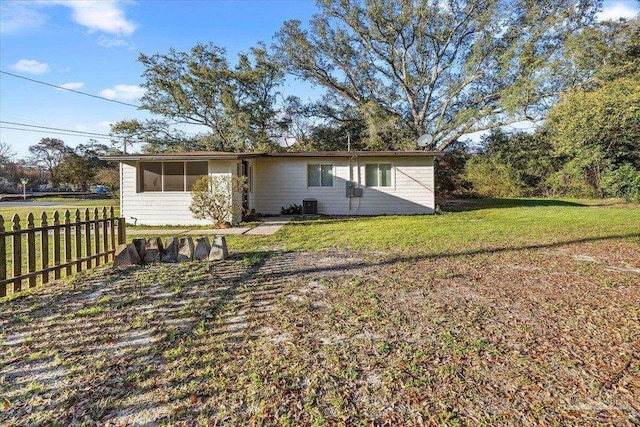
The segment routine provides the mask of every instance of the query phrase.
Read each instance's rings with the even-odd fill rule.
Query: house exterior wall
[[[363,188],[363,197],[348,199],[346,195],[346,182],[350,180],[349,167],[349,159],[338,157],[323,158],[313,157],[268,157],[257,159],[255,173],[254,209],[261,214],[279,214],[282,207],[287,207],[292,204],[301,205],[304,198],[317,198],[319,214],[337,215],[417,214],[433,213],[435,207],[433,158],[423,157],[379,157],[363,157],[352,161],[353,181],[358,182],[358,169],[360,173],[360,183]],[[366,163],[390,163],[392,168],[392,187],[365,187],[365,167]],[[307,187],[307,168],[308,164],[333,164],[334,183],[332,187]]]
[[[294,204],[301,205],[304,198],[313,198],[318,200],[318,213],[329,215],[431,214],[435,208],[434,188],[434,159],[429,157],[363,157],[351,161],[351,177],[348,157],[264,157],[248,160],[253,175],[251,180],[253,184],[249,193],[249,208],[261,214],[279,214],[282,208]],[[189,209],[191,201],[191,192],[166,191],[160,192],[139,192],[137,161],[122,161],[121,166],[121,214],[127,222],[142,225],[208,225],[212,221],[195,219]],[[391,164],[391,187],[365,187],[365,166],[370,163]],[[307,168],[309,164],[332,164],[333,187],[307,187]],[[238,176],[240,169],[240,160],[209,160],[208,165],[208,175]],[[362,197],[346,198],[346,183],[350,180],[360,183],[363,193]],[[233,220],[240,220],[238,211]]]
[[[199,220],[194,218],[189,208],[191,201],[191,192],[174,191],[152,192],[138,192],[138,183],[137,162],[122,162],[121,183],[121,214],[125,219],[127,223],[142,225],[202,225],[211,224],[211,220]],[[209,175],[234,175],[237,161],[217,161],[209,161],[208,169]]]

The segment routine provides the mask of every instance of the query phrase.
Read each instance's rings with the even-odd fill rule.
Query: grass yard
[[[640,206],[541,200],[486,201],[456,206],[455,211],[433,216],[300,220],[269,237],[227,236],[232,258],[223,263],[200,262],[154,265],[118,272],[100,270],[0,302],[0,424],[22,425],[391,425],[635,425],[640,421]]]
[[[51,198],[43,198],[39,199],[31,199],[21,203],[19,207],[15,207],[13,203],[9,207],[0,202],[0,215],[4,218],[5,224],[5,228],[10,229],[13,216],[17,213],[21,220],[21,228],[26,227],[26,219],[29,213],[33,213],[36,225],[37,227],[40,222],[40,216],[42,212],[46,212],[49,224],[52,222],[54,211],[58,211],[62,222],[64,219],[64,214],[65,210],[70,210],[71,216],[71,220],[73,221],[76,209],[79,209],[82,219],[84,216],[85,209],[89,209],[91,216],[93,216],[93,210],[97,207],[102,216],[102,208],[107,206],[107,211],[110,207],[114,207],[116,216],[119,215],[119,201],[116,199],[100,199],[96,200],[90,199],[73,199]],[[42,206],[43,202],[50,206]]]

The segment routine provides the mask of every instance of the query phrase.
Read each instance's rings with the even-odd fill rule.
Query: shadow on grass
[[[505,208],[532,207],[587,207],[591,205],[574,201],[570,201],[554,199],[520,198],[491,198],[487,199],[444,199],[437,202],[443,211],[454,212],[488,209]]]

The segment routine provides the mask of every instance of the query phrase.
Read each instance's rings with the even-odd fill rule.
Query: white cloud
[[[30,59],[22,59],[10,67],[11,68],[16,71],[31,74],[42,74],[46,73],[51,69],[47,63],[43,63],[36,60]]]
[[[119,1],[106,0],[102,1],[98,0],[62,0],[57,2],[66,6],[72,9],[73,13],[73,20],[77,23],[87,28],[91,32],[95,32],[99,31],[116,35],[132,35],[138,27],[134,22],[127,19]]]
[[[38,28],[46,22],[46,17],[35,8],[33,3],[21,2],[2,2],[0,17],[0,33],[5,34],[12,34],[31,29]]]
[[[111,125],[115,124],[115,122],[113,121],[101,121],[103,122],[99,122],[97,126],[101,128],[103,128],[110,129]]]
[[[99,45],[106,48],[121,47],[127,47],[130,49],[134,49],[136,45],[121,38],[115,38],[100,37],[98,41]]]
[[[631,6],[631,5],[619,2],[617,2],[607,6],[599,13],[597,17],[599,21],[603,21],[612,20],[616,21],[621,18],[630,19],[634,17],[638,14],[639,10]]]
[[[142,97],[145,93],[145,89],[139,86],[133,85],[129,85],[119,84],[101,91],[100,94],[102,96],[109,99],[125,101],[131,101],[136,100]]]
[[[84,84],[83,82],[69,82],[61,85],[59,86],[62,88],[73,90],[76,90],[81,88],[85,85]]]

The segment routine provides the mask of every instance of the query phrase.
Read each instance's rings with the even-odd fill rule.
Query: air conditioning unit
[[[316,199],[307,198],[309,199],[303,199],[302,210],[302,214],[305,215],[317,215],[318,213],[318,203]]]

